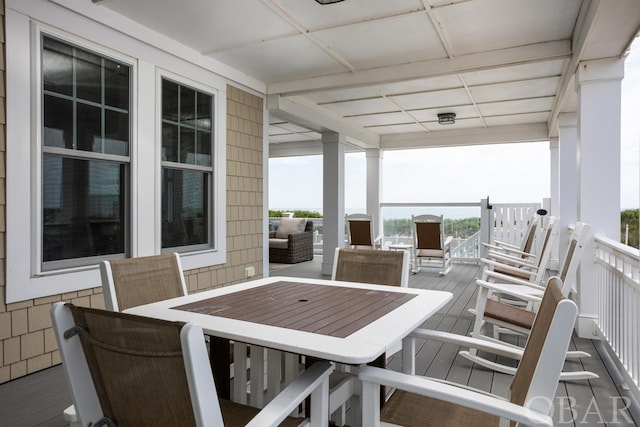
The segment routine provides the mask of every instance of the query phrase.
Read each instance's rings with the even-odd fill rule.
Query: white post
[[[481,204],[481,218],[480,241],[480,257],[486,257],[487,248],[482,244],[485,243],[490,244],[493,231],[493,225],[491,222],[492,218],[491,211],[489,208],[489,199],[481,199],[480,206]]]
[[[345,140],[337,132],[326,131],[322,133],[323,155],[323,259],[321,269],[322,275],[330,275],[332,271],[335,248],[344,246],[345,233],[344,220],[344,199],[345,179],[344,175],[345,153]]]
[[[560,174],[559,179],[559,199],[560,203],[558,213],[560,220],[559,247],[562,258],[567,250],[569,239],[569,231],[568,227],[575,224],[577,220],[578,194],[577,190],[578,186],[578,144],[577,121],[577,114],[573,113],[564,113],[559,115],[559,170]]]
[[[382,163],[383,155],[381,149],[366,149],[366,158],[367,184],[366,193],[367,191],[366,204],[367,214],[371,215],[373,223],[376,228],[373,235],[377,236],[382,234],[383,228],[380,205],[381,195],[382,171]]]
[[[559,216],[559,202],[560,182],[559,141],[559,137],[553,137],[549,139],[550,159],[550,209],[548,209],[549,215]],[[559,264],[559,247],[557,241],[552,249],[550,268],[557,269]],[[544,205],[543,208],[547,208]]]
[[[591,233],[604,235],[617,241],[620,239],[620,151],[621,83],[624,73],[624,59],[607,59],[581,62],[576,75],[578,98],[578,219],[591,224]],[[580,311],[578,322],[578,336],[593,338],[593,319],[597,316],[598,294],[594,260],[595,250],[593,244],[589,243],[585,248],[578,276],[578,304]]]

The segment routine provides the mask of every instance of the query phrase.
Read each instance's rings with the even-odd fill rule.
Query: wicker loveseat
[[[313,259],[313,222],[304,219],[290,218],[282,218],[277,231],[271,231],[269,237],[269,262],[278,263],[297,263]]]

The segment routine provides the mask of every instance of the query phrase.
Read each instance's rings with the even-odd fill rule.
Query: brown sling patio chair
[[[499,254],[512,256],[516,256],[521,258],[530,260],[536,256],[534,244],[536,237],[536,233],[538,230],[538,215],[533,215],[528,221],[528,226],[522,236],[521,244],[518,246],[502,241],[493,241],[492,244],[482,243],[488,250],[490,255],[495,254]]]
[[[559,379],[577,315],[577,305],[562,295],[560,279],[551,278],[547,286],[529,339],[523,353],[512,353],[508,347],[480,340],[438,331],[418,330],[414,333],[416,337],[441,341],[476,348],[503,356],[520,359],[520,363],[511,385],[509,400],[448,382],[368,366],[360,367],[359,377],[363,382],[362,396],[363,424],[369,427],[379,427],[381,421],[395,425],[410,427],[499,426],[501,418],[525,425],[553,426],[553,421],[550,415]],[[398,388],[380,410],[380,385]]]
[[[371,215],[365,214],[353,214],[349,215],[345,215],[345,221],[347,225],[347,238],[349,246],[354,249],[379,249],[380,247],[382,236],[375,236],[375,231]]]
[[[52,307],[52,321],[73,403],[77,409],[79,425],[138,426],[148,425],[165,426],[296,426],[306,420],[289,418],[289,413],[311,396],[311,426],[326,427],[329,413],[320,409],[328,406],[328,378],[333,369],[328,361],[316,363],[296,378],[293,383],[266,406],[263,410],[219,399],[210,367],[202,329],[194,324],[167,321],[111,311],[79,307],[59,302]]]
[[[412,215],[414,242],[414,267],[413,274],[419,272],[421,267],[438,267],[442,270],[438,273],[445,276],[452,268],[451,248],[452,236],[445,237],[443,216],[429,215]]]

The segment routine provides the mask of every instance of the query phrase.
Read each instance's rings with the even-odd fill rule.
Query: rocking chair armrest
[[[489,251],[488,255],[485,259],[503,264],[509,264],[519,268],[527,268],[533,270],[537,270],[538,266],[527,260],[520,257],[514,256],[493,251]]]
[[[527,290],[521,291],[516,289],[512,286],[502,286],[502,284],[496,283],[492,283],[481,280],[477,280],[476,284],[493,292],[498,293],[502,296],[507,295],[520,299],[534,303],[539,303],[542,299],[541,295],[532,294],[531,292],[527,292]]]
[[[482,258],[481,263],[487,267],[499,268],[500,269],[508,272],[512,272],[516,274],[526,274],[532,277],[536,275],[537,269],[530,270],[492,260],[484,258]],[[490,270],[485,267],[483,274],[485,274]]]
[[[417,338],[440,341],[446,343],[457,345],[484,351],[497,355],[506,357],[517,360],[521,360],[523,351],[516,348],[498,343],[476,338],[445,332],[419,328],[410,333],[410,338]]]
[[[449,246],[450,246],[453,240],[453,236],[447,236],[445,239],[443,247],[445,248]]]
[[[544,287],[537,284],[528,280],[516,277],[491,270],[487,270],[483,272],[486,279],[493,279],[495,283],[511,284],[518,285],[527,286],[533,288],[537,290],[544,290]],[[529,275],[533,278],[533,272]]]
[[[495,247],[489,248],[488,257],[504,255],[506,256],[513,257],[521,261],[530,261],[536,258],[535,254],[525,252],[515,248],[499,247]]]
[[[246,426],[253,427],[274,426],[278,425],[302,402],[316,390],[322,393],[321,399],[326,399],[326,402],[322,402],[328,409],[329,377],[335,368],[330,362],[322,361],[315,363],[302,373],[259,412]]]
[[[362,366],[359,371],[359,377],[364,383],[363,387],[368,387],[372,384],[379,384],[393,387],[413,393],[448,402],[457,405],[474,409],[518,422],[525,425],[552,426],[553,422],[552,418],[546,414],[509,402],[500,397],[477,392],[450,384],[432,380],[424,377],[414,376],[393,371],[369,366]],[[380,410],[374,405],[368,405],[368,410]]]

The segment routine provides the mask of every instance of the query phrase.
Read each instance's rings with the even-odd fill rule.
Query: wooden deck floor
[[[621,397],[622,392],[606,370],[593,343],[589,340],[574,338],[572,346],[577,349],[589,352],[593,357],[576,362],[567,362],[564,370],[576,370],[585,369],[596,372],[601,378],[589,381],[561,382],[556,395],[554,415],[555,424],[559,426],[636,426],[627,410],[617,410],[624,407],[624,401]],[[65,425],[61,413],[71,403],[61,365],[0,385],[0,427],[59,427]],[[478,273],[478,266],[471,264],[456,264],[450,274],[444,277],[426,270],[410,277],[410,287],[451,291],[454,295],[453,300],[426,323],[424,327],[466,335],[472,327],[472,318],[466,309],[475,303],[475,279]],[[493,372],[478,366],[457,355],[459,347],[428,341],[418,344],[416,361],[418,372],[434,378],[444,379],[500,395],[506,396],[511,379],[508,375]],[[320,258],[316,257],[314,261],[272,270],[271,275],[323,278],[320,273]],[[399,368],[399,357],[390,361],[390,368]]]

